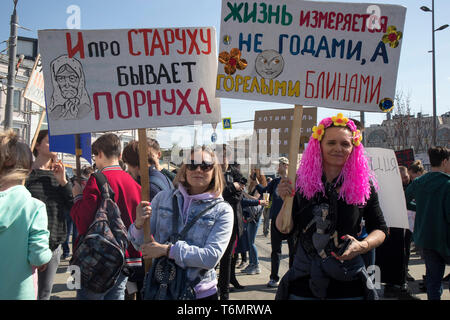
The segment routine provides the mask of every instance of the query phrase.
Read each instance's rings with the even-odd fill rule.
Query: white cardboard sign
[[[215,96],[215,72],[217,68],[215,28],[211,27],[197,28],[148,28],[105,30],[40,30],[38,34],[45,82],[45,93],[49,125],[52,135],[144,128],[190,125],[197,121],[205,123],[215,123],[221,121],[220,101]]]
[[[366,152],[370,159],[369,163],[377,179],[379,187],[378,194],[380,206],[382,210],[388,227],[409,229],[409,225],[405,197],[395,152],[391,149],[375,148],[365,148]]]
[[[222,0],[222,7],[219,46],[219,59],[216,90],[217,97],[243,99],[374,112],[385,111],[393,106],[406,11],[405,7],[395,5],[287,0],[248,1],[230,0]]]

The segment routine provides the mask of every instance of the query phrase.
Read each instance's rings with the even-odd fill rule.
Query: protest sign
[[[388,227],[409,229],[409,225],[407,213],[406,202],[396,156],[394,151],[390,149],[376,148],[366,148],[367,155],[370,159],[369,163],[372,171],[374,172],[379,186],[378,194],[380,206]]]
[[[216,96],[221,97],[295,104],[310,106],[326,107],[371,112],[379,112],[392,110],[406,13],[406,8],[396,5],[303,1],[292,0],[242,1],[231,1],[223,0],[222,4]]]
[[[221,117],[219,100],[215,96],[215,71],[217,67],[215,29],[208,27],[197,28],[175,28],[153,29],[146,28],[109,30],[42,30],[38,32],[44,77],[49,127],[53,135],[145,128],[189,125],[194,123],[194,119],[206,123],[220,122]]]
[[[23,95],[24,98],[38,105],[43,108],[45,108],[44,84],[44,80],[42,72],[42,66],[40,56],[39,54],[36,59],[35,63],[31,71],[30,77],[26,87],[24,90]]]
[[[272,146],[278,143],[278,148],[273,149],[277,149],[279,154],[285,155],[289,154],[289,146],[290,129],[292,128],[294,116],[294,109],[279,109],[255,111],[254,128],[257,135],[257,146],[267,154],[272,154]],[[303,146],[309,139],[312,133],[312,129],[317,123],[317,108],[303,108],[303,113],[300,131],[300,144],[297,149],[300,153],[303,149]],[[274,139],[275,133],[278,133],[278,139]]]

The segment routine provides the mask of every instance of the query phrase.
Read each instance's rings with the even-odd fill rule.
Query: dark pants
[[[426,268],[426,284],[428,300],[440,300],[443,291],[442,280],[444,276],[445,268],[446,264],[450,264],[450,256],[443,256],[438,252],[434,250],[428,249],[423,249],[424,256]],[[450,286],[450,280],[449,283]]]
[[[73,221],[70,215],[70,210],[66,217],[67,234],[65,242],[62,244],[63,254],[63,255],[68,256],[70,255],[70,250],[69,246],[70,238],[71,232],[72,234],[72,254],[74,250],[74,244],[76,237],[77,239],[78,234],[75,223]]]
[[[229,287],[232,271],[234,276],[236,259],[235,257],[233,266],[232,259],[233,251],[235,243],[236,237],[236,230],[233,231],[231,238],[227,248],[224,253],[220,261],[220,266],[218,282],[218,287],[221,300],[229,300]],[[238,228],[233,228],[236,229]]]
[[[270,234],[271,240],[271,250],[272,248],[271,257],[271,272],[270,279],[279,282],[280,278],[278,274],[279,270],[281,255],[282,241],[287,239],[289,251],[289,268],[291,268],[293,261],[294,253],[295,255],[294,248],[294,239],[293,235],[288,235],[280,233],[274,226],[276,218],[271,220],[271,230]]]

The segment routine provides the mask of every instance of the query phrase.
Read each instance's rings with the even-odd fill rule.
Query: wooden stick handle
[[[150,184],[148,166],[147,143],[146,128],[142,129],[138,129],[139,159],[140,170],[141,186],[141,197],[142,201],[150,201]],[[150,221],[146,220],[143,227],[144,233],[144,242],[147,243],[151,242],[152,240],[150,232]],[[147,273],[150,269],[152,264],[152,259],[146,259],[145,262],[145,270]]]
[[[294,112],[294,117],[293,122],[291,127],[289,143],[289,158],[288,177],[295,187],[296,173],[297,169],[298,153],[299,149],[301,132],[303,112],[303,106],[299,105],[295,105]],[[281,215],[281,232],[289,232],[291,228],[292,220],[292,215],[293,197],[287,197],[284,202],[279,214]]]

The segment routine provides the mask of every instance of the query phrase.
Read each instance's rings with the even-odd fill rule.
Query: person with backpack
[[[136,208],[141,199],[141,187],[129,174],[122,170],[119,164],[119,159],[121,155],[121,147],[120,140],[116,134],[107,133],[99,137],[92,145],[92,152],[96,166],[99,172],[103,174],[106,178],[111,190],[110,195],[114,194],[113,199],[120,211],[120,219],[114,219],[109,223],[120,227],[122,223],[126,229],[133,223],[136,217]],[[71,216],[76,225],[79,235],[76,241],[74,256],[76,256],[80,240],[87,234],[91,225],[95,219],[97,211],[102,201],[102,193],[99,188],[95,174],[92,174],[83,190],[79,184],[75,183],[73,190],[74,200],[74,204],[71,211]],[[104,292],[95,292],[82,285],[81,289],[77,290],[77,299],[84,300],[124,300],[127,276],[121,271],[113,287]],[[125,255],[126,261],[125,266],[140,265],[142,256],[139,251],[128,245]]]
[[[49,232],[47,228],[47,217],[46,206],[42,201],[32,198],[31,193],[21,184],[28,175],[32,165],[32,152],[24,142],[19,142],[18,137],[12,129],[0,134],[0,246],[1,250],[0,269],[0,300],[36,300],[36,289],[34,285],[35,270],[44,271],[52,257],[52,252],[49,248]]]
[[[171,180],[164,174],[155,168],[155,166],[151,164],[154,163],[154,152],[153,148],[156,140],[148,138],[147,141],[147,152],[150,187],[150,202],[160,192],[166,190],[173,190],[174,188]],[[127,166],[128,172],[141,186],[139,158],[139,141],[133,140],[126,145],[122,153],[122,159]],[[143,286],[143,282],[145,274],[145,267],[143,263],[141,266],[131,267],[128,268],[129,274],[127,289],[128,296],[131,296],[135,292],[140,292]],[[140,296],[138,293],[135,298],[140,301]]]
[[[67,233],[66,218],[67,210],[71,207],[73,202],[72,191],[72,184],[67,179],[64,166],[62,162],[57,160],[57,153],[50,151],[49,138],[48,130],[41,130],[38,135],[33,153],[36,158],[32,166],[32,170],[25,182],[25,186],[34,198],[38,199],[45,203],[48,217],[48,229],[50,232],[49,245],[52,252],[52,258],[45,271],[38,271],[38,300],[49,300],[52,292],[54,279],[59,265],[62,252],[61,246],[65,241]]]
[[[182,292],[186,292],[186,286],[191,287],[195,299],[218,300],[216,272],[214,268],[220,260],[226,249],[230,240],[233,227],[233,212],[231,206],[223,200],[222,193],[224,186],[224,180],[221,168],[213,151],[207,147],[203,146],[192,149],[185,162],[178,171],[174,184],[177,189],[173,191],[167,190],[161,192],[156,195],[151,204],[143,201],[138,207],[136,221],[129,229],[129,238],[136,249],[140,248],[145,259],[153,259],[152,268],[148,274],[144,286],[144,299],[179,299]],[[170,278],[177,278],[184,272],[186,280],[181,282],[179,286],[172,286],[169,279],[165,290],[155,282],[161,276],[164,282],[166,273],[170,272],[167,267],[175,268],[175,275]],[[143,230],[144,222],[150,218],[151,235],[155,241],[144,244],[144,234]],[[155,267],[159,272],[154,273]]]

